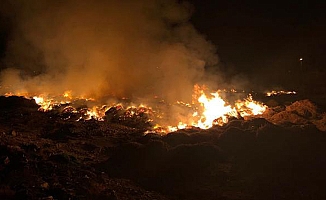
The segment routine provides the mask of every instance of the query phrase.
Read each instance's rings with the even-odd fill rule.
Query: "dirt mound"
[[[281,125],[292,124],[301,125],[305,125],[314,124],[318,129],[322,131],[326,131],[326,113],[321,113],[321,112],[317,107],[317,106],[310,101],[308,100],[301,100],[293,103],[287,106],[283,107],[281,106],[270,109],[269,110],[264,116],[267,120],[275,124]]]
[[[266,118],[240,119],[231,119],[229,123],[223,126],[215,126],[207,131],[196,128],[182,130],[164,135],[154,134],[144,134],[143,126],[132,127],[126,120],[121,122],[112,120],[106,121],[78,121],[64,117],[58,112],[38,112],[32,100],[22,100],[15,98],[13,103],[2,98],[2,108],[0,112],[0,199],[164,199],[222,199],[226,200],[253,199],[326,199],[326,174],[325,170],[326,135],[320,128],[326,119],[310,101],[300,101],[287,106],[275,107],[266,114]],[[7,103],[15,106],[6,106]]]

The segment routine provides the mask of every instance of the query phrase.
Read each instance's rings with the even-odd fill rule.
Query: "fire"
[[[252,116],[259,115],[264,113],[267,107],[261,103],[257,102],[252,99],[252,95],[249,94],[249,95],[245,100],[236,102],[235,104],[236,108],[236,110],[240,113],[241,117]]]
[[[237,100],[233,105],[223,99],[220,94],[222,92],[228,92],[225,90],[220,90],[207,94],[204,92],[209,89],[205,86],[194,85],[194,90],[192,105],[183,103],[181,104],[186,105],[189,107],[195,107],[190,119],[186,122],[180,121],[177,126],[169,126],[167,131],[172,132],[181,129],[192,127],[197,127],[202,129],[206,129],[210,128],[214,125],[218,125],[222,126],[223,124],[228,123],[229,117],[235,117],[235,118],[260,115],[266,112],[267,106],[259,102],[253,100],[252,95],[249,94],[248,97],[242,100]],[[231,92],[235,92],[237,90],[232,89]]]
[[[83,100],[83,102],[91,101],[92,105],[96,105],[96,100],[91,98],[77,97],[73,96],[73,92],[70,90],[65,91],[64,94],[51,96],[47,94],[35,95],[31,98],[26,94],[22,95],[27,98],[34,99],[36,104],[40,106],[39,110],[45,112],[50,111],[54,109],[61,108],[63,113],[68,113],[68,116],[63,119],[70,119],[69,113],[78,115],[80,117],[75,120],[87,120],[94,119],[100,121],[108,120],[113,117],[119,122],[130,122],[134,119],[136,123],[152,124],[150,129],[145,133],[153,132],[160,133],[174,132],[180,129],[185,129],[193,127],[197,127],[203,129],[208,129],[215,125],[222,125],[228,122],[229,118],[234,117],[236,118],[259,115],[264,113],[267,107],[261,103],[253,100],[252,96],[250,95],[246,98],[231,103],[222,98],[222,93],[230,93],[226,90],[220,90],[213,92],[207,92],[208,88],[204,86],[195,85],[191,103],[178,101],[174,104],[180,106],[187,117],[183,117],[180,121],[176,121],[174,125],[165,125],[161,126],[160,122],[167,120],[162,110],[156,105],[155,109],[144,104],[134,105],[123,105],[119,102],[108,105],[85,107],[74,107],[74,102],[78,100]],[[153,99],[157,99],[159,105],[170,106],[173,104],[167,104],[164,100],[160,100],[156,97]],[[15,95],[12,93],[7,93],[6,96],[10,96]],[[232,88],[231,92],[236,92],[236,90]],[[108,117],[105,115],[111,115]]]
[[[39,108],[40,111],[45,111],[52,110],[54,105],[57,105],[52,101],[54,100],[46,98],[43,96],[35,96],[32,98],[36,101],[34,102],[42,107]]]
[[[274,96],[283,94],[290,95],[294,95],[298,93],[295,91],[286,91],[280,90],[282,91],[278,91],[272,90],[274,91],[266,92],[266,96],[270,97],[268,96]]]
[[[64,99],[59,100],[61,98],[51,97],[53,98],[48,97],[48,95],[42,94],[44,95],[35,96],[31,97],[36,101],[34,102],[40,106],[39,110],[42,111],[49,111],[53,109],[58,106],[65,104],[69,104],[70,102],[71,97],[70,96],[66,96],[66,93],[63,94]],[[57,100],[55,99],[59,99]]]
[[[72,92],[70,89],[69,91],[65,91],[63,95],[63,97],[67,98],[72,99]]]
[[[204,129],[210,128],[214,125],[222,125],[228,122],[229,117],[240,117],[259,115],[265,112],[267,107],[261,103],[257,102],[253,100],[251,94],[246,98],[242,100],[238,100],[233,106],[224,100],[223,99],[218,92],[210,93],[211,97],[209,98],[199,87],[195,87],[200,90],[201,95],[198,99],[199,104],[200,103],[204,110],[201,114],[200,119],[195,123],[191,125]],[[196,112],[195,115],[199,115]]]
[[[103,105],[105,106],[100,107],[96,106],[91,107],[93,108],[88,108],[84,114],[84,118],[82,117],[78,118],[80,119],[84,119],[87,120],[94,119],[100,121],[104,121],[105,112],[108,110],[107,106]]]
[[[218,93],[219,92],[214,92],[216,93],[211,93],[212,97],[208,98],[205,93],[201,93],[203,94],[198,98],[198,101],[204,109],[204,110],[201,115],[199,120],[195,123],[192,124],[192,125],[200,128],[205,129],[209,128],[216,124],[220,125],[224,123],[227,123],[228,119],[227,120],[228,116],[234,116],[236,112],[235,111],[230,105],[226,105],[226,102],[222,99]],[[198,113],[194,113],[194,116],[198,115]],[[215,120],[218,119],[222,119],[218,121]]]
[[[44,102],[44,98],[43,97],[39,97],[35,96],[32,98],[36,101],[34,102],[39,105],[43,103]]]
[[[181,129],[185,129],[189,127],[189,125],[185,123],[181,122],[179,122],[177,126],[168,126],[167,128],[168,132],[174,132]],[[163,127],[163,133],[167,132],[165,131]]]

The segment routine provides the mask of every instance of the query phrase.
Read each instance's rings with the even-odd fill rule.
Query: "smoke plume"
[[[182,100],[189,100],[194,84],[205,79],[205,66],[217,65],[218,59],[215,52],[215,47],[196,31],[189,21],[193,8],[189,3],[172,0],[92,0],[55,0],[51,1],[27,0],[10,0],[2,2],[6,7],[1,13],[11,19],[12,27],[11,34],[8,41],[5,60],[6,68],[1,74],[1,92],[27,92],[31,94],[46,93],[56,95],[68,90],[72,91],[72,95],[97,98],[114,97],[143,98],[157,96],[169,101]]]

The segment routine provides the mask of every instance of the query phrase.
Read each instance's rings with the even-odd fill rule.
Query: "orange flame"
[[[226,102],[222,99],[218,93],[219,92],[211,93],[211,95],[214,97],[208,98],[205,93],[201,93],[203,94],[198,98],[198,101],[204,109],[204,110],[201,115],[199,120],[195,123],[192,124],[192,125],[200,128],[205,129],[209,128],[216,124],[220,125],[228,122],[228,116],[232,116],[236,115],[235,109],[230,106],[231,105],[226,105]],[[216,121],[216,119],[221,119],[221,121]]]
[[[227,123],[230,117],[242,117],[260,115],[264,113],[267,107],[261,103],[253,100],[251,95],[244,99],[236,101],[233,106],[223,99],[220,95],[221,89],[208,95],[204,91],[209,89],[205,86],[195,85],[192,103],[192,106],[196,107],[191,119],[188,119],[188,123],[180,121],[177,126],[169,126],[167,131],[172,132],[181,129],[192,127],[198,127],[202,129],[206,129],[210,128],[214,125],[218,125],[222,126],[223,124]],[[236,90],[232,89],[231,92],[236,92]],[[186,104],[182,103],[185,105],[189,105],[191,104]]]
[[[273,91],[266,92],[266,96],[271,97],[269,96],[274,96],[283,94],[290,95],[294,95],[298,93],[295,91],[282,91],[284,90],[279,91],[271,90]]]
[[[188,113],[187,118],[175,123],[176,125],[171,125],[161,126],[157,124],[153,126],[153,131],[159,133],[173,132],[182,129],[193,127],[197,127],[203,129],[208,129],[215,125],[222,125],[228,122],[230,117],[242,117],[259,115],[265,112],[267,106],[253,100],[251,95],[242,100],[237,100],[233,105],[223,99],[220,94],[224,91],[220,90],[214,92],[204,93],[209,89],[205,86],[194,85],[194,92],[192,96],[192,103],[187,103],[179,101],[176,103],[182,106],[186,111]],[[87,99],[80,97],[74,97],[72,91],[68,90],[61,95],[50,97],[46,94],[36,95],[32,97],[40,107],[40,111],[46,112],[63,105],[70,108],[65,111],[74,113],[78,111],[70,105],[66,104],[71,104],[74,100],[81,99],[88,101],[90,100],[95,102],[95,99]],[[159,111],[155,112],[151,107],[141,104],[138,106],[130,106],[125,108],[125,117],[131,117],[144,114],[151,115],[150,117],[156,117],[156,119],[164,120],[164,118]],[[82,119],[86,120],[93,119],[103,121],[106,113],[112,106],[103,105],[104,106],[93,106],[90,108],[85,108],[80,112],[82,115],[78,120]],[[21,94],[19,93],[20,96],[25,96],[26,98],[30,98],[27,93]],[[155,119],[148,119],[148,122],[152,122],[155,123]],[[16,94],[11,93],[7,93],[6,96],[11,96]],[[121,104],[115,104],[114,107]],[[231,92],[235,92],[234,88]]]

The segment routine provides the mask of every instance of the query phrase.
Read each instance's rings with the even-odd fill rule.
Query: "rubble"
[[[315,125],[318,129],[322,131],[326,131],[326,113],[319,110],[315,104],[314,104],[310,101],[306,99],[304,100],[296,101],[293,103],[289,105],[282,108],[283,107],[278,107],[270,109],[264,116],[267,120],[275,124],[290,124],[288,123],[305,126],[311,124]]]
[[[38,112],[34,101],[16,97],[0,97],[1,104],[0,119],[0,199],[164,199],[321,199],[325,199],[326,175],[325,170],[326,164],[325,151],[326,135],[324,130],[326,117],[314,104],[307,100],[298,101],[288,105],[279,105],[271,109],[260,118],[242,119],[230,119],[229,123],[222,126],[214,126],[210,129],[204,130],[197,128],[186,129],[164,135],[152,133],[146,135],[146,116],[136,115],[132,118],[124,118],[112,110],[106,114],[107,120],[103,121],[91,120],[77,120],[73,117],[67,118],[58,112]]]

